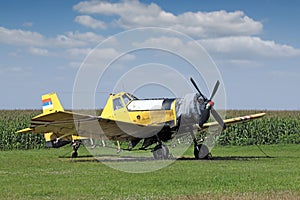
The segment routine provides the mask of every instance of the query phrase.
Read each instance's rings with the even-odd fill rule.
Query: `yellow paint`
[[[73,141],[80,140],[85,140],[90,139],[88,137],[84,137],[76,135],[72,135],[72,139]]]
[[[43,107],[43,113],[46,114],[47,114],[58,111],[64,111],[64,110],[58,98],[56,93],[49,93],[51,94],[46,94],[42,96],[42,101],[46,100],[47,99],[51,99],[52,103],[52,106],[49,108],[44,109]]]
[[[139,125],[149,126],[149,125],[162,123],[170,121],[174,121],[174,124],[176,124],[176,113],[175,106],[176,100],[172,103],[171,110],[165,110],[133,111],[128,111],[122,96],[127,93],[123,92],[121,92],[117,94],[111,94],[109,97],[100,117],[102,118],[119,121],[131,123]],[[118,98],[120,98],[122,103],[123,108],[118,109],[114,111],[113,105],[113,101]]]
[[[73,135],[69,134],[63,135],[59,137],[57,137],[57,135],[55,133],[51,132],[47,133],[44,133],[44,137],[46,142],[56,140],[56,139],[61,140],[73,140],[71,141],[82,140],[89,139],[89,138],[76,135]]]
[[[56,93],[55,92],[53,93],[46,94],[42,96],[42,104],[43,102],[43,101],[47,99],[51,99],[52,105],[51,107],[47,108],[43,108],[43,113],[32,118],[34,119],[41,118],[39,117],[47,116],[49,114],[56,112],[61,111],[63,112],[64,110]]]
[[[46,142],[54,140],[57,138],[53,132],[48,132],[50,133],[44,133],[44,137]]]
[[[243,122],[251,120],[260,118],[266,115],[266,113],[257,113],[259,114],[255,114],[241,117],[237,117],[229,119],[224,120],[224,122],[226,126],[236,123]],[[205,123],[203,126],[204,129],[212,126],[219,126],[218,122],[211,122],[209,123]],[[200,126],[199,129],[201,129]]]
[[[20,130],[15,133],[26,133],[34,131],[30,128],[26,128],[21,130]]]
[[[113,105],[112,100],[114,96],[115,95],[111,94],[110,95],[107,101],[106,105],[103,110],[101,116],[101,118],[110,119],[114,120]]]
[[[132,123],[136,123],[134,124],[149,126],[147,125],[162,123],[175,120],[176,122],[176,116],[174,116],[173,111],[174,110],[155,110],[153,111],[132,111],[128,112],[129,115],[132,120]]]

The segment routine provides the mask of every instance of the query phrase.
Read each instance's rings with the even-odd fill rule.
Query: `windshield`
[[[138,98],[131,94],[127,93],[128,97],[132,100],[137,100]]]
[[[125,104],[126,106],[132,99],[125,94],[122,96],[122,97]]]

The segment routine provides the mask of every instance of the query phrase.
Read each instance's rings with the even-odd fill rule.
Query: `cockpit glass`
[[[122,97],[125,104],[126,106],[132,99],[130,97],[125,94],[122,96]]]
[[[128,95],[131,100],[137,100],[138,98],[133,95],[128,93],[127,95]]]
[[[115,98],[117,99],[113,99],[113,106],[114,110],[117,110],[123,108],[123,106],[120,98]]]

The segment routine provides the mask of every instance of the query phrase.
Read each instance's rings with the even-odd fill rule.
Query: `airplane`
[[[120,142],[127,142],[129,147],[125,150],[133,150],[140,143],[141,147],[138,149],[151,150],[155,159],[166,159],[170,158],[169,148],[163,143],[170,140],[176,136],[176,138],[188,135],[192,137],[194,145],[194,155],[195,159],[207,159],[210,154],[209,149],[203,142],[203,138],[197,138],[197,133],[203,133],[210,127],[215,127],[223,130],[228,126],[235,123],[244,122],[263,117],[266,113],[260,113],[247,116],[239,117],[223,120],[214,108],[214,103],[212,100],[218,89],[220,82],[217,81],[211,94],[210,99],[203,95],[194,80],[190,78],[191,82],[198,93],[188,94],[183,98],[169,98],[139,99],[130,93],[122,92],[115,94],[110,94],[106,104],[100,116],[88,115],[64,110],[56,93],[50,93],[42,96],[43,112],[31,119],[30,127],[18,131],[17,133],[25,133],[29,132],[38,133],[43,133],[46,143],[46,147],[58,148],[71,143],[73,148],[72,158],[76,158],[82,141],[90,138],[111,140],[116,141],[120,150]],[[211,114],[216,121],[212,122],[208,122]]]

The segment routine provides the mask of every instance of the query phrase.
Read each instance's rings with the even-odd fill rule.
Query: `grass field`
[[[153,172],[145,173],[127,173],[113,169],[102,163],[91,159],[82,162],[83,158],[73,159],[62,157],[70,152],[70,146],[59,149],[45,149],[0,151],[0,199],[7,199],[300,199],[300,146],[295,144],[288,145],[272,145],[260,146],[270,157],[266,157],[256,146],[239,146],[215,147],[212,151],[214,160],[192,160],[192,147],[184,155],[185,159],[178,160],[164,168]],[[138,162],[145,166],[154,165],[169,161],[157,161],[149,160]],[[88,156],[90,152],[80,147],[79,154]],[[129,162],[117,162],[118,165],[125,165]],[[129,161],[134,165],[138,161]]]

